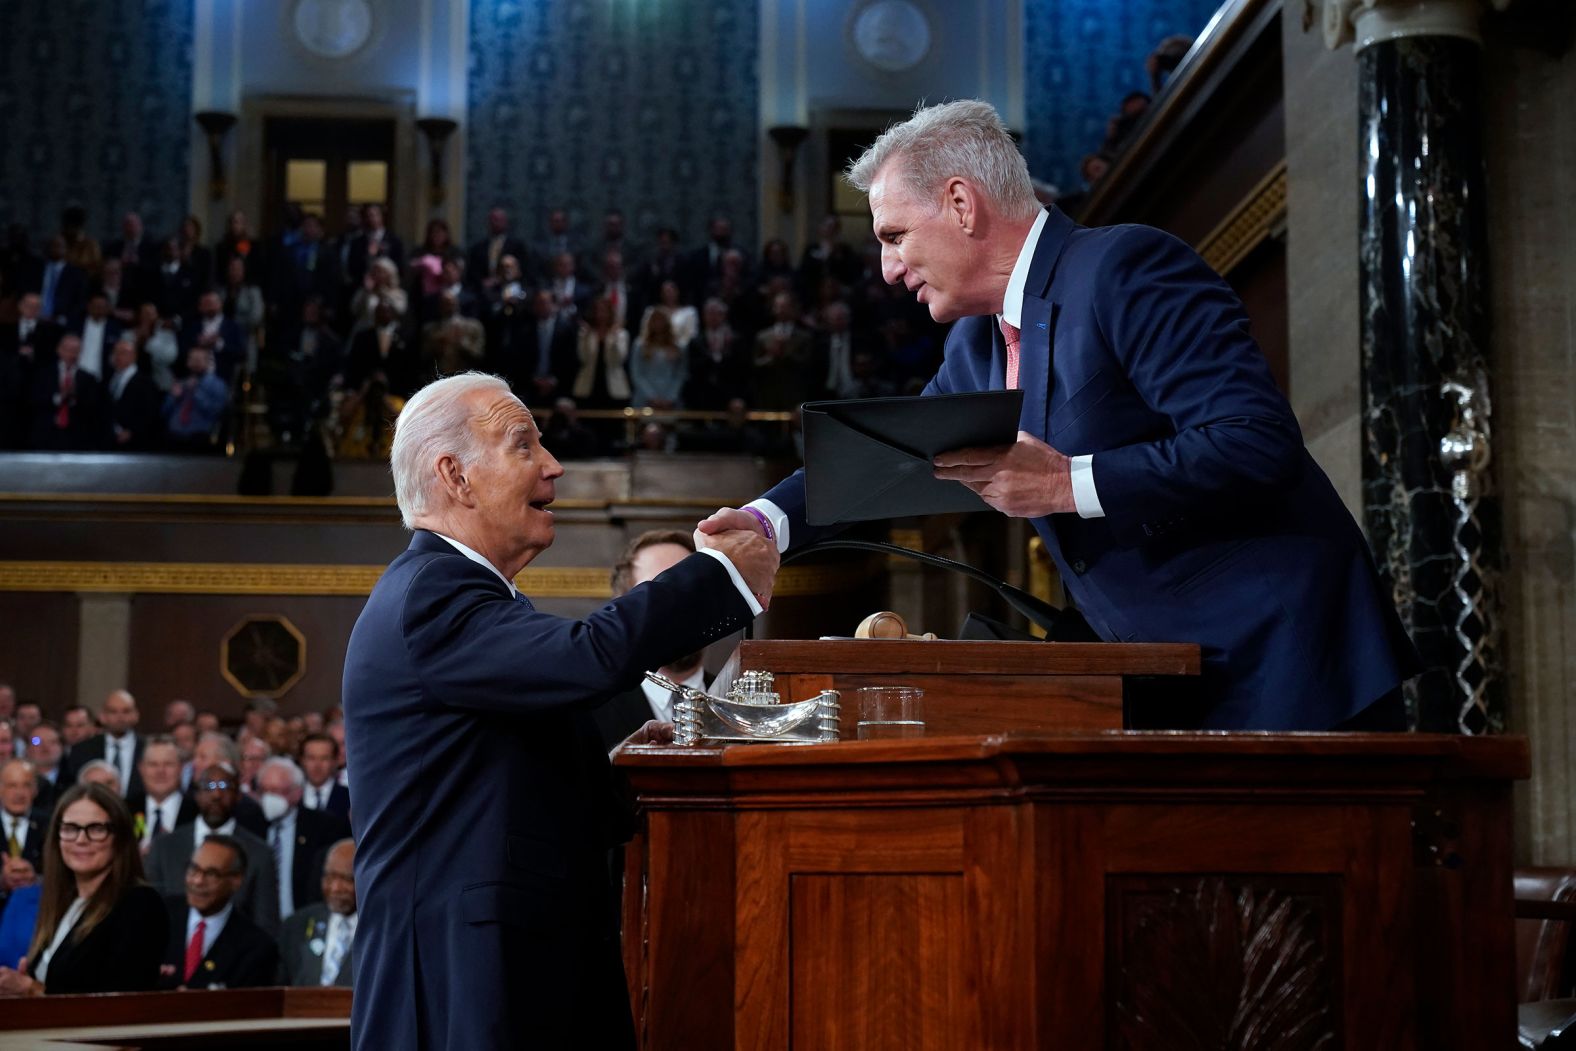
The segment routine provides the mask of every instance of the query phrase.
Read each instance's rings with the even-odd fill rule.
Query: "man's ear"
[[[451,454],[444,454],[434,463],[434,470],[439,482],[455,502],[468,507],[475,505],[469,481],[459,461]]]
[[[974,187],[961,177],[953,177],[946,182],[943,191],[943,207],[951,221],[967,235],[972,235],[980,217],[978,211],[979,200]]]

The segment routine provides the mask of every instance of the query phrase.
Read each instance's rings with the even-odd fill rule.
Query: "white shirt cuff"
[[[780,554],[786,552],[789,545],[789,525],[787,517],[782,509],[769,500],[762,498],[751,502],[745,506],[761,512],[771,524],[775,534],[777,547]]]
[[[727,556],[720,551],[709,548],[700,548],[699,553],[713,557],[722,563],[735,587],[747,603],[753,615],[758,616],[763,612],[763,608],[745,582],[735,566]]]
[[[1105,517],[1093,479],[1092,453],[1072,457],[1070,462],[1071,482],[1075,505],[1078,514],[1084,519]]]

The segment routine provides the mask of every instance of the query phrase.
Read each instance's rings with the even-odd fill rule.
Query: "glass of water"
[[[902,686],[859,687],[855,692],[856,736],[860,740],[921,737],[924,732],[922,701],[924,692],[921,688]]]

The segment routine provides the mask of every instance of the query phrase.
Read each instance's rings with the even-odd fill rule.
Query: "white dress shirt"
[[[210,827],[204,817],[199,815],[193,823],[194,827],[194,837],[193,854],[198,849],[209,835],[218,834],[229,836],[234,836],[236,829],[236,822],[233,817],[224,824],[216,828]]]
[[[137,373],[138,365],[133,364],[124,369],[113,373],[110,384],[111,402],[117,401],[121,398],[126,386]]]
[[[335,779],[331,777],[322,786],[315,786],[309,783],[305,785],[303,792],[302,806],[308,809],[320,811],[326,808],[336,785]]]
[[[671,692],[646,679],[641,679],[641,688],[653,713],[653,718],[666,722],[674,722],[673,699]],[[705,687],[704,666],[698,668],[678,685],[704,691]]]
[[[1023,304],[1026,283],[1037,244],[1050,213],[1042,208],[1028,235],[1010,276],[1000,317],[1015,328],[1021,329]],[[1071,482],[1076,510],[1082,518],[1104,517],[1094,482],[1092,463],[1093,453],[1070,457]]]
[[[185,940],[183,944],[183,960],[185,946],[189,946],[199,922],[205,922],[202,951],[202,956],[206,957],[227,923],[232,913],[234,904],[233,899],[218,912],[210,916],[204,917],[194,908],[188,906],[188,920]],[[198,976],[194,973],[193,980]]]
[[[136,736],[132,730],[118,737],[106,733],[105,756],[116,768],[120,778],[120,794],[124,798],[129,789],[132,772],[135,768]]]
[[[166,833],[172,831],[176,826],[178,816],[183,797],[179,791],[174,791],[158,802],[148,799],[145,814],[145,830],[140,844],[145,848],[152,843],[155,814],[157,814],[159,832]]]
[[[293,807],[287,814],[273,823],[268,830],[269,844],[277,861],[278,888],[280,909],[279,914],[282,919],[289,916],[296,910],[293,895],[293,863],[296,834],[296,811]]]
[[[96,377],[105,377],[107,358],[106,350],[107,320],[84,319],[81,337],[81,350],[78,367],[84,371],[90,372]]]
[[[2,851],[13,837],[19,845],[25,845],[30,823],[28,815],[17,816],[0,808],[0,820],[3,820],[3,829],[6,843],[0,845]]]

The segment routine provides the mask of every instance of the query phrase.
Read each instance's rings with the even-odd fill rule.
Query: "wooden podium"
[[[1078,734],[1033,732],[814,745],[625,749],[617,758],[643,805],[643,832],[627,853],[624,955],[642,1048],[882,1051],[1009,1049],[1417,1049],[1473,1051],[1515,1046],[1511,785],[1530,771],[1525,739],[1410,735],[1230,734],[1110,731]]]
[[[1200,648],[1192,644],[1133,644],[884,640],[746,640],[739,648],[742,669],[772,671],[782,700],[805,700],[828,688],[844,693],[844,731],[852,726],[852,691],[864,686],[907,685],[923,688],[927,730],[931,734],[979,733],[1024,730],[1092,730],[1156,724],[1162,711],[1184,712],[1189,708],[1200,667]]]

